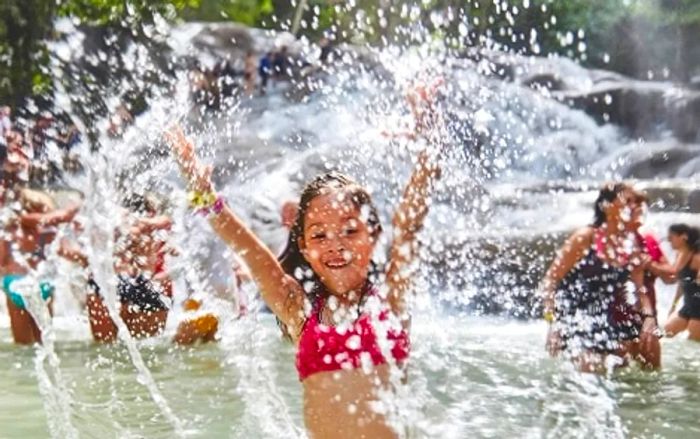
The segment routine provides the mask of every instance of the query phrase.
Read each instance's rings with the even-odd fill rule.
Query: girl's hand
[[[213,191],[211,180],[212,167],[202,165],[197,158],[193,144],[188,140],[178,123],[169,128],[165,133],[165,139],[170,144],[171,150],[179,165],[183,176],[188,180],[188,185],[192,190],[203,193],[208,193]]]

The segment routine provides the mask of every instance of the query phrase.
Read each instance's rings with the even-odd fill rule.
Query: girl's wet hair
[[[695,253],[700,252],[700,229],[681,223],[677,223],[679,224],[674,224],[669,227],[669,232],[679,236],[682,235],[687,235],[687,244],[690,249]]]
[[[296,217],[290,231],[286,247],[283,253],[279,258],[280,263],[285,273],[295,278],[301,285],[309,301],[314,305],[319,298],[329,295],[304,257],[298,241],[304,236],[305,216],[313,199],[333,191],[341,192],[349,200],[363,213],[363,219],[373,237],[377,237],[382,231],[377,208],[372,201],[371,196],[364,188],[347,176],[341,173],[333,171],[318,176],[308,183],[302,192]],[[376,276],[379,271],[375,263],[370,262],[370,279]],[[284,334],[289,337],[287,329],[278,321]]]

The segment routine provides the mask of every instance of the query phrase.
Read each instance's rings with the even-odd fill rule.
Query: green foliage
[[[655,22],[666,25],[697,26],[700,22],[700,1],[696,0],[638,0],[635,4],[635,9],[637,13]]]
[[[199,6],[200,0],[58,0],[58,15],[75,17],[90,24],[101,25],[120,23],[124,22],[131,23],[143,21],[150,22],[156,13],[168,17],[185,8],[194,8]]]
[[[249,26],[261,26],[262,22],[274,12],[274,5],[272,0],[200,0],[198,5],[191,5],[183,10],[181,17],[186,20],[207,21],[224,21],[229,20],[245,24]]]
[[[416,35],[404,31],[420,23],[429,39],[445,39],[452,48],[495,42],[520,53],[545,55],[556,52],[592,66],[611,68],[628,74],[645,77],[646,72],[670,69],[672,76],[686,80],[691,72],[700,68],[700,50],[696,42],[700,27],[700,0],[351,0],[309,0],[300,33],[316,40],[324,31],[332,29],[338,39],[357,43],[380,44],[411,40]],[[45,70],[49,60],[44,40],[51,37],[56,17],[71,17],[81,23],[125,31],[147,40],[142,25],[152,23],[157,15],[168,20],[233,21],[251,26],[288,29],[296,9],[290,0],[0,0],[0,102],[19,103],[24,96],[50,91],[50,81]],[[449,19],[434,19],[441,14]]]
[[[35,90],[47,90],[48,81],[41,69],[42,62],[47,60],[48,55],[43,41],[51,33],[55,6],[52,1],[40,0],[3,0],[0,5],[0,102],[16,105],[20,104],[23,97],[30,95]]]

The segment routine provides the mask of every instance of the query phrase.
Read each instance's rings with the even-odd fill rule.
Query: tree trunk
[[[689,40],[689,25],[678,24],[677,33],[677,39],[678,37],[676,55],[676,75],[678,80],[684,83],[688,83],[690,79],[689,63],[688,60],[690,55],[689,47],[690,49]]]

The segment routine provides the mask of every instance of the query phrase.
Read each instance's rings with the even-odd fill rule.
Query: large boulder
[[[463,51],[461,55],[479,68],[479,73],[510,81],[538,90],[575,108],[581,109],[602,124],[611,122],[627,129],[631,137],[656,138],[663,129],[671,130],[676,138],[685,142],[695,141],[700,135],[700,91],[663,81],[644,81],[633,79],[617,73],[598,69],[587,69],[567,58],[528,57],[489,50],[472,49]]]
[[[669,128],[676,138],[682,141],[691,142],[697,139],[700,132],[700,92],[686,89],[675,89],[671,84],[660,82],[649,82],[627,79],[605,80],[585,89],[553,91],[552,95],[573,107],[581,109],[601,123],[612,122],[629,130],[630,135],[635,137],[654,138],[661,128]]]

